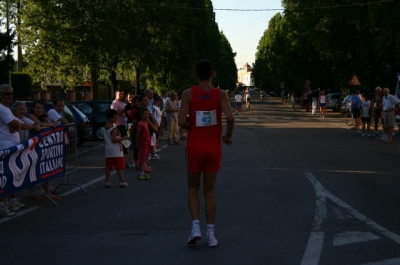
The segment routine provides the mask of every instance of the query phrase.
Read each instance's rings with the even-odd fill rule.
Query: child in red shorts
[[[148,124],[150,115],[150,111],[147,109],[141,109],[141,119],[137,127],[136,141],[136,145],[138,149],[138,156],[139,170],[140,172],[138,178],[141,180],[150,180],[150,175],[145,175],[145,170],[147,167],[147,158],[149,157],[151,150],[150,151],[151,145],[151,137]]]
[[[123,171],[125,168],[125,163],[123,150],[121,142],[128,139],[128,136],[121,137],[120,133],[118,129],[114,124],[117,120],[118,114],[114,109],[108,109],[106,113],[107,121],[105,125],[103,134],[105,143],[105,169],[106,183],[105,187],[110,189],[111,185],[110,177],[111,175],[111,171],[115,166],[120,182],[120,187],[124,188],[128,186],[128,183],[124,179]]]

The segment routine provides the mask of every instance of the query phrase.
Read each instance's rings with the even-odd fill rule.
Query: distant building
[[[253,80],[251,76],[252,72],[252,68],[250,67],[248,63],[246,63],[243,67],[238,69],[238,84],[242,84],[245,86],[253,86],[254,84]]]

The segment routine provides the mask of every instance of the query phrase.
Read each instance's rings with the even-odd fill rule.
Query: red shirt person
[[[188,129],[188,134],[186,148],[187,169],[188,175],[188,198],[190,211],[192,219],[192,230],[187,242],[189,244],[196,244],[201,239],[201,235],[199,219],[200,211],[200,202],[199,195],[201,174],[203,175],[204,189],[206,204],[207,238],[209,247],[215,247],[219,244],[214,234],[214,228],[216,213],[216,201],[214,188],[218,171],[221,166],[221,155],[222,157],[221,145],[222,141],[229,145],[233,142],[231,141],[234,123],[234,118],[226,92],[212,86],[211,80],[214,73],[211,62],[204,60],[199,60],[195,66],[195,75],[199,81],[199,85],[185,90],[182,95],[182,103],[178,118],[179,127]],[[222,134],[222,111],[225,113],[227,124],[226,132],[224,136]],[[189,121],[185,120],[189,114]]]

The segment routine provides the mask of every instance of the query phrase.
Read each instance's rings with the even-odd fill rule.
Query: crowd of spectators
[[[174,145],[181,144],[177,141],[186,139],[184,130],[178,128],[178,117],[180,100],[176,92],[163,91],[161,95],[156,94],[153,89],[146,89],[143,95],[139,96],[129,93],[125,96],[125,92],[121,90],[115,91],[115,99],[111,104],[110,109],[116,110],[119,118],[116,124],[122,137],[128,136],[129,142],[129,147],[124,150],[124,156],[126,156],[126,168],[136,168],[139,172],[138,179],[143,180],[150,180],[150,173],[154,172],[154,168],[149,164],[153,160],[157,160],[161,159],[160,153],[162,149],[161,144],[162,141],[167,141],[168,145]],[[164,135],[166,131],[166,138]]]
[[[170,145],[179,144],[178,140],[185,140],[185,130],[179,130],[178,123],[179,101],[178,94],[174,92],[163,91],[161,95],[156,95],[152,89],[147,89],[142,96],[136,96],[132,93],[125,94],[122,90],[115,91],[115,99],[109,107],[117,114],[113,125],[118,129],[120,141],[129,139],[130,145],[123,146],[124,168],[136,168],[139,172],[139,179],[148,180],[154,169],[150,165],[150,161],[161,159],[159,154],[162,149],[162,142],[167,140]],[[0,108],[2,109],[0,117],[0,149],[5,149],[17,144],[29,138],[33,134],[44,128],[54,128],[58,125],[68,123],[63,114],[65,103],[63,99],[56,99],[53,103],[53,108],[46,113],[43,102],[39,100],[34,101],[32,108],[27,114],[26,107],[24,101],[13,101],[13,88],[8,85],[0,85]],[[0,216],[6,217],[15,215],[15,211],[26,206],[13,194],[0,200]],[[49,181],[43,184],[44,195],[54,200],[62,199],[54,193]],[[31,187],[28,192],[30,196],[36,194],[35,187]],[[119,186],[127,187],[127,183]],[[106,184],[110,182],[108,177]]]

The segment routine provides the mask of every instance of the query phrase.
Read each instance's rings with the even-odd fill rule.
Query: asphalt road
[[[155,170],[150,181],[139,181],[135,169],[125,169],[125,176],[130,185],[126,190],[118,188],[117,176],[113,176],[114,188],[104,189],[103,155],[105,150],[101,141],[89,141],[82,146],[77,160],[77,170],[70,175],[71,180],[84,186],[88,194],[75,186],[62,186],[59,193],[63,198],[57,207],[48,201],[33,201],[23,198],[27,206],[13,218],[0,218],[0,263],[5,265],[40,264],[108,264],[262,264],[315,265],[320,264],[379,265],[400,264],[400,201],[399,188],[400,136],[396,135],[394,144],[387,144],[379,139],[362,139],[360,133],[349,129],[341,114],[328,111],[324,120],[307,112],[293,112],[289,106],[280,104],[278,98],[268,98],[264,103],[255,98],[250,110],[243,109],[243,113],[235,118],[234,145],[223,147],[223,167],[220,172],[217,187],[218,210],[216,233],[221,245],[213,249],[208,249],[204,238],[196,247],[188,247],[185,241],[192,226],[187,205],[184,154],[184,140],[180,146],[165,146],[160,154],[163,159],[151,162]],[[203,233],[205,237],[205,219],[203,214],[201,220]],[[54,187],[67,178],[52,181]]]

